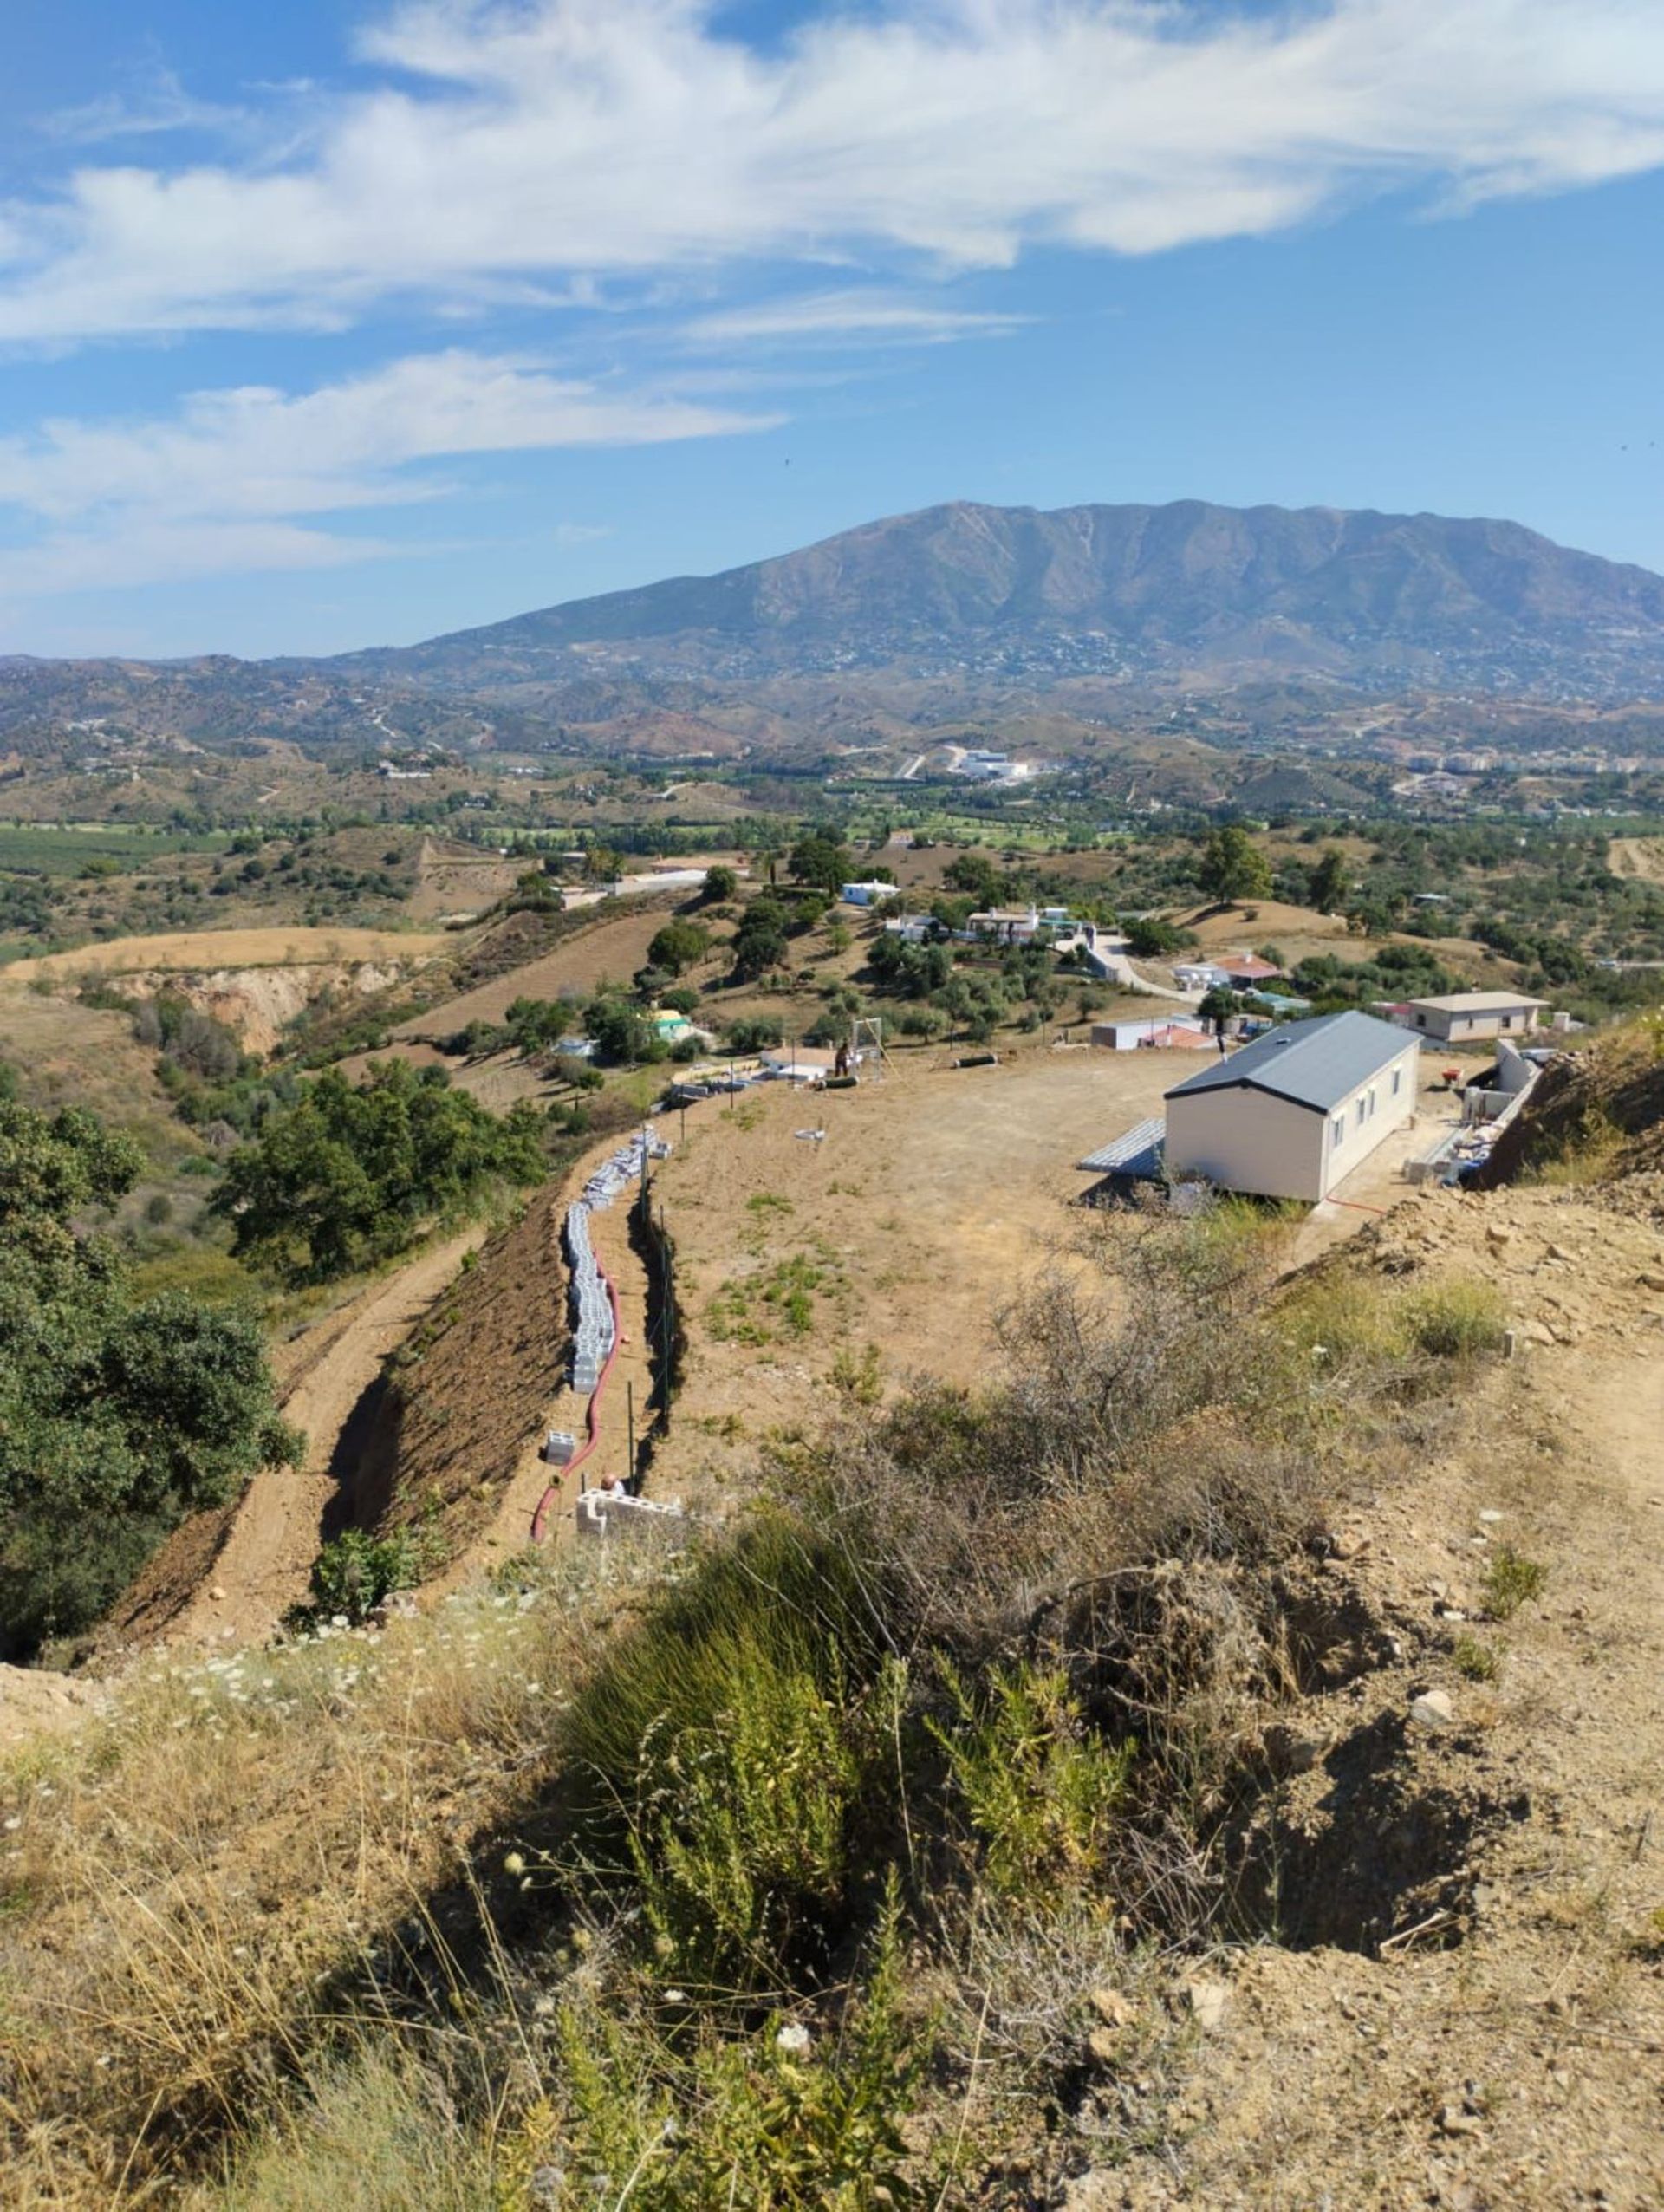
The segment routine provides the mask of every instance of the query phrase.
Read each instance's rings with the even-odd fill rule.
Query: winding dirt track
[[[271,1634],[289,1606],[304,1598],[326,1510],[338,1485],[330,1466],[338,1440],[355,1405],[380,1372],[382,1363],[452,1278],[465,1255],[482,1243],[488,1231],[478,1225],[424,1252],[390,1277],[376,1282],[299,1341],[297,1363],[287,1380],[283,1416],[307,1433],[309,1448],[301,1470],[269,1470],[256,1476],[233,1514],[226,1537],[207,1574],[171,1622],[170,1634],[186,1640],[258,1641]]]

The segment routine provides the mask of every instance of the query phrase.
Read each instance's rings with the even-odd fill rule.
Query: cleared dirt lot
[[[582,930],[553,950],[399,1025],[392,1034],[400,1039],[450,1035],[475,1020],[501,1023],[510,1003],[522,997],[543,1000],[588,998],[603,982],[627,985],[634,972],[645,964],[647,947],[672,910],[667,899],[645,912],[636,911]]]
[[[1664,881],[1664,838],[1614,838],[1609,848],[1609,864],[1614,874],[1622,877],[1657,882]]]
[[[1070,1207],[1090,1181],[1074,1162],[1135,1121],[1159,1111],[1162,1091],[1194,1066],[1189,1054],[1034,1048],[991,1069],[951,1070],[946,1054],[901,1058],[884,1083],[847,1092],[793,1095],[782,1084],[689,1109],[684,1139],[675,1115],[660,1123],[676,1147],[657,1184],[676,1246],[688,1356],[676,1420],[653,1472],[654,1491],[709,1497],[708,1485],[745,1472],[757,1436],[803,1422],[829,1400],[834,1364],[874,1352],[890,1379],[918,1370],[968,1382],[987,1365],[992,1312],[1064,1247],[1081,1219]],[[822,1127],[820,1142],[797,1134]]]
[[[13,963],[3,971],[4,980],[25,985],[39,979],[158,969],[170,971],[416,959],[455,944],[455,940],[440,934],[343,927],[289,926],[263,928],[212,930],[128,937]]]

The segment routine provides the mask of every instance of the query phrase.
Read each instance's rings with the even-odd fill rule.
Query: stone
[[[1094,1989],[1089,1995],[1089,2003],[1099,2020],[1106,2027],[1120,2030],[1131,2026],[1137,2017],[1137,2007],[1120,1991],[1105,1985]]]
[[[1502,1521],[1504,1515],[1498,1509],[1479,1509],[1478,1519],[1482,1524],[1494,1525]]]
[[[1664,1272],[1648,1270],[1641,1272],[1638,1278],[1641,1286],[1649,1291],[1664,1292]]]
[[[1229,1988],[1223,1981],[1206,1977],[1197,1977],[1184,1984],[1184,1996],[1190,2013],[1205,2033],[1215,2032],[1223,2026],[1229,2004]]]
[[[1101,2026],[1093,2028],[1087,2037],[1087,2050],[1091,2059],[1099,2066],[1112,2066],[1119,2063],[1122,2054],[1122,2037],[1116,2030]]]
[[[1455,2137],[1477,2135],[1481,2131],[1479,2121],[1476,2117],[1466,2111],[1457,2103],[1451,2101],[1441,2105],[1438,2117],[1438,2124],[1441,2134]]]
[[[1410,1718],[1419,1725],[1433,1728],[1448,1727],[1454,1719],[1453,1704],[1448,1694],[1440,1690],[1431,1690],[1420,1694],[1412,1700],[1409,1708]]]
[[[1498,1247],[1505,1246],[1512,1241],[1513,1233],[1512,1229],[1501,1224],[1492,1224],[1486,1228],[1486,1240]]]
[[[1362,1555],[1369,1549],[1370,1539],[1358,1531],[1342,1531],[1336,1532],[1330,1538],[1329,1545],[1331,1556],[1342,1560],[1350,1560]]]
[[[1284,1724],[1276,1724],[1265,1729],[1264,1740],[1267,1755],[1274,1770],[1282,1776],[1308,1773],[1319,1763],[1329,1747],[1329,1739],[1319,1732],[1298,1729]]]
[[[222,1603],[225,1600],[226,1593],[224,1586],[217,1584],[211,1587],[209,1594],[211,1601],[217,1603]]]
[[[1548,1245],[1546,1256],[1552,1260],[1565,1262],[1570,1261],[1574,1256],[1570,1250],[1558,1242]]]

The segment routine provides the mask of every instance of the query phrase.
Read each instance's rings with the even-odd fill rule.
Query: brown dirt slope
[[[1223,1955],[1220,2014],[1201,2035],[1161,2153],[1076,2177],[1056,2201],[1078,2212],[1178,2207],[1446,2209],[1458,2212],[1599,2206],[1633,2212],[1664,2202],[1664,1848],[1655,1792],[1664,1734],[1656,1688],[1664,1675],[1664,1177],[1652,1173],[1596,1184],[1417,1194],[1358,1240],[1363,1263],[1401,1286],[1483,1277],[1502,1291],[1519,1339],[1517,1357],[1469,1375],[1466,1409],[1429,1406],[1426,1460],[1398,1488],[1342,1504],[1326,1568],[1393,1636],[1391,1663],[1296,1708],[1286,1726],[1303,1753],[1280,1805],[1280,1939]],[[1542,1570],[1541,1587],[1510,1612],[1493,1578],[1511,1555]],[[1429,1690],[1449,1701],[1442,1726],[1417,1721],[1412,1701]]]
[[[521,1219],[487,1242],[388,1361],[384,1379],[362,1397],[341,1432],[337,1454],[352,1467],[351,1519],[365,1527],[419,1527],[436,1536],[447,1559],[460,1554],[491,1520],[499,1498],[561,1389],[569,1337],[565,1266],[559,1240],[567,1185],[559,1181],[539,1192]]]
[[[263,966],[419,958],[442,950],[452,941],[442,934],[295,925],[281,927],[185,932],[116,939],[76,950],[15,962],[5,972],[7,981],[21,983],[99,973]]]
[[[490,926],[473,941],[458,974],[460,993],[397,1025],[393,1033],[398,1039],[430,1039],[448,1036],[475,1020],[499,1022],[511,1000],[520,997],[555,999],[566,992],[586,997],[602,981],[627,982],[644,960],[647,945],[677,901],[668,894],[613,902],[569,914],[514,914]]]
[[[1664,1027],[1655,1018],[1645,1018],[1601,1035],[1579,1051],[1566,1054],[1550,1064],[1526,1108],[1498,1142],[1481,1181],[1494,1189],[1524,1174],[1570,1174],[1579,1181],[1615,1179],[1664,1164]]]
[[[367,1413],[380,1402],[383,1363],[454,1276],[484,1233],[476,1227],[434,1245],[370,1285],[295,1341],[277,1361],[284,1416],[308,1435],[309,1448],[302,1468],[263,1471],[232,1506],[194,1515],[172,1533],[119,1602],[99,1635],[106,1652],[166,1635],[185,1641],[212,1639],[257,1642],[271,1634],[289,1607],[305,1599],[312,1565],[327,1534],[354,1513]]]

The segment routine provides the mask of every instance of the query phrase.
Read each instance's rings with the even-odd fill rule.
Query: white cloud
[[[315,128],[285,156],[169,170],[157,163],[80,168],[57,193],[0,210],[0,338],[29,342],[200,327],[340,324],[381,297],[416,295],[452,308],[550,278],[643,276],[741,261],[902,257],[924,265],[1001,266],[1034,242],[1135,254],[1297,224],[1361,192],[1407,185],[1450,203],[1582,186],[1664,163],[1664,9],[1638,0],[1318,0],[1271,14],[1159,0],[898,0],[817,19],[766,55],[725,35],[712,0],[429,0],[400,8],[360,41],[378,86],[318,94]]]
[[[172,71],[157,63],[140,73],[129,90],[114,91],[76,107],[55,111],[42,118],[38,127],[48,138],[69,144],[94,144],[127,137],[144,137],[188,130],[221,132],[245,122],[245,111],[192,98]]]
[[[934,307],[879,290],[848,290],[796,296],[695,316],[682,328],[683,338],[700,347],[777,342],[830,348],[851,345],[933,344],[974,337],[1008,335],[1030,320],[1024,316]]]
[[[251,570],[336,566],[397,550],[384,542],[302,519],[383,510],[442,496],[449,487],[419,465],[466,456],[536,449],[635,446],[765,428],[777,418],[666,398],[614,394],[556,375],[527,360],[454,350],[406,358],[361,376],[294,396],[263,386],[195,393],[167,420],[48,422],[30,435],[0,439],[0,515],[10,509],[34,535],[26,545],[0,552],[0,588],[19,594]]]

